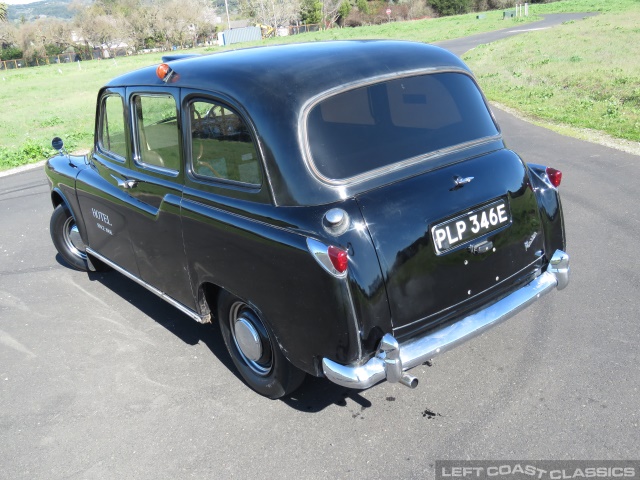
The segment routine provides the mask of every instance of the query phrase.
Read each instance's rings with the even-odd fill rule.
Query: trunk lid
[[[512,289],[518,281],[536,274],[542,264],[543,234],[535,196],[531,188],[525,165],[515,153],[502,149],[357,195],[356,199],[375,245],[382,269],[393,322],[394,334],[400,339],[448,320],[464,311],[475,308],[487,298]]]

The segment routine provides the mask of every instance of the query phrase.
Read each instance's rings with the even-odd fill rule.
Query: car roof
[[[461,60],[450,52],[436,46],[413,42],[378,40],[360,40],[356,41],[335,41],[292,44],[231,50],[207,55],[188,57],[167,62],[179,76],[171,85],[189,88],[208,90],[236,91],[240,97],[253,97],[254,89],[262,95],[279,95],[286,90],[288,96],[313,96],[313,92],[320,92],[362,79],[391,73],[432,68],[467,68]],[[133,85],[163,85],[155,73],[156,65],[127,73],[112,80],[106,85],[111,87]],[[236,98],[242,102],[246,98]]]
[[[104,86],[110,88],[129,86],[183,88],[187,96],[211,95],[225,101],[248,117],[256,129],[275,202],[282,205],[317,205],[338,201],[372,184],[353,189],[332,187],[322,183],[309,171],[303,153],[305,139],[300,137],[299,128],[302,112],[312,99],[349,85],[421,73],[430,71],[453,70],[470,73],[468,68],[457,56],[437,46],[414,42],[379,40],[351,40],[292,44],[231,50],[213,54],[174,59],[166,62],[174,72],[167,85],[156,74],[157,64],[116,77]]]

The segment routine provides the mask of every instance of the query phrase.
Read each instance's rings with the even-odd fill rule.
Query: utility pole
[[[228,29],[231,29],[230,20],[228,5],[228,0],[225,0],[225,5],[226,13],[228,24]]]

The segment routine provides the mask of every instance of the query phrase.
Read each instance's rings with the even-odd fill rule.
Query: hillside
[[[70,8],[72,4],[82,4],[86,5],[91,4],[93,0],[44,0],[31,3],[19,5],[8,5],[8,20],[12,22],[17,21],[32,21],[42,16],[66,19],[71,19],[75,14],[74,10]],[[238,0],[228,0],[229,9],[232,14],[237,13],[238,7]],[[218,12],[225,12],[225,7],[224,0],[213,0]]]
[[[15,21],[31,21],[41,16],[67,19],[71,19],[75,13],[70,7],[72,3],[78,3],[71,0],[43,0],[41,1],[19,5],[8,5],[8,20],[12,22]],[[79,3],[85,4],[91,3],[91,0],[83,0]]]

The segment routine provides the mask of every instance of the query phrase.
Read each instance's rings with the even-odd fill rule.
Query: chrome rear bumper
[[[326,358],[323,359],[323,372],[330,381],[345,387],[357,389],[366,389],[385,379],[391,382],[400,382],[413,388],[417,385],[417,379],[404,372],[476,336],[520,312],[539,298],[555,288],[561,290],[567,286],[569,279],[569,255],[558,249],[552,257],[547,270],[531,282],[497,302],[446,327],[400,345],[391,334],[387,334],[382,338],[377,354],[364,364],[359,366],[345,366]]]

